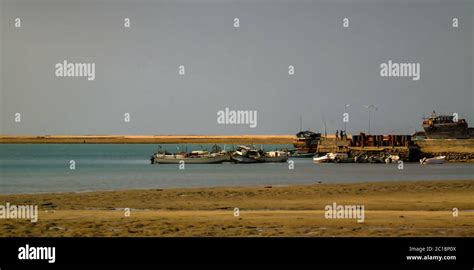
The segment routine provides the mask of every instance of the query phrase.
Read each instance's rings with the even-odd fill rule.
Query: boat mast
[[[327,135],[326,124],[325,119],[323,114],[322,117],[322,118],[324,126],[324,131],[325,139],[327,139]]]
[[[300,133],[302,130],[302,116],[300,113]]]

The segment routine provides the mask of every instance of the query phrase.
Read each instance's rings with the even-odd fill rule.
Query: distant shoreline
[[[180,144],[184,143],[199,144],[211,143],[240,144],[292,144],[296,138],[296,135],[155,135],[144,136],[142,135],[82,135],[78,136],[70,135],[60,135],[14,136],[1,135],[0,138],[0,144]]]

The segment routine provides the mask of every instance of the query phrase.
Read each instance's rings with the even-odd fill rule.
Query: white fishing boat
[[[222,153],[196,152],[194,151],[189,154],[185,153],[173,154],[157,153],[152,156],[152,164],[179,164],[183,162],[186,164],[204,164],[221,163],[225,161],[230,161],[230,156],[226,153]]]
[[[180,164],[183,162],[186,164],[206,164],[219,163],[223,162],[230,161],[230,156],[228,152],[222,151],[218,145],[213,145],[212,152],[204,150],[196,150],[189,152],[184,152],[170,153],[166,151],[161,151],[161,145],[157,153],[156,151],[150,159],[152,164]]]
[[[348,158],[348,154],[346,153],[329,153],[329,159],[331,160],[342,159],[346,159]]]
[[[259,150],[252,146],[253,147],[245,146],[238,146],[236,150],[237,151],[232,152],[230,156],[232,160],[233,161],[237,163],[252,163],[263,162],[262,157],[263,159],[263,152]]]
[[[443,164],[445,160],[445,156],[437,156],[439,157],[430,158],[426,158],[420,159],[420,164],[424,165],[427,164]]]
[[[268,151],[270,152],[266,152],[262,158],[262,161],[265,162],[286,162],[288,159],[290,155],[289,154],[287,151]]]
[[[318,163],[335,162],[340,162],[345,160],[348,159],[348,154],[346,153],[329,153],[325,155],[320,157],[314,157],[313,160],[314,163]]]
[[[385,158],[385,163],[388,164],[393,163],[397,163],[400,159],[401,158],[397,155],[389,155],[389,156]]]
[[[325,154],[327,155],[317,157],[313,157],[313,162],[316,163],[324,163],[329,162],[329,154]]]

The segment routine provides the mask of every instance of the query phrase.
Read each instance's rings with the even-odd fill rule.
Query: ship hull
[[[312,158],[317,154],[315,153],[295,153],[297,154],[293,154],[292,153],[291,158]]]
[[[471,137],[469,128],[448,127],[440,127],[424,126],[424,128],[427,138],[432,139],[466,139]]]
[[[263,157],[262,160],[264,162],[286,162],[288,160],[289,156],[279,156],[277,157]]]
[[[248,157],[240,155],[232,155],[231,158],[235,163],[256,163],[261,162],[261,159],[253,158]]]

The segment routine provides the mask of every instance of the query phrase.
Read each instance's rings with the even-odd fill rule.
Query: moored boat
[[[469,128],[467,123],[465,119],[459,119],[453,115],[437,115],[434,111],[429,118],[424,118],[422,125],[427,137],[430,139],[466,139],[471,138],[474,134],[474,128]]]
[[[213,152],[202,150],[196,150],[189,153],[187,152],[170,153],[165,151],[161,152],[154,153],[150,159],[152,164],[179,164],[183,162],[186,164],[204,164],[221,163],[226,161],[230,161],[230,155],[224,151],[220,151],[220,149],[217,145],[213,147]]]
[[[420,159],[420,164],[424,165],[427,164],[443,164],[445,160],[445,156],[437,156],[439,157],[430,158],[426,158]]]
[[[324,163],[328,162],[345,163],[350,162],[349,158],[347,153],[329,153],[325,155],[318,157],[314,157],[313,160],[314,163]]]
[[[286,162],[288,159],[290,155],[289,154],[287,151],[270,151],[265,153],[261,160],[264,162]]]
[[[157,153],[153,155],[152,164],[180,164],[182,161],[186,164],[204,164],[221,163],[225,161],[229,161],[231,159],[227,153],[204,153],[196,154],[198,153],[182,154],[173,154],[161,153]]]
[[[325,154],[327,155],[317,157],[313,157],[313,162],[316,163],[324,163],[329,162],[329,154]]]
[[[237,163],[252,163],[263,162],[263,156],[264,156],[263,152],[259,150],[254,147],[244,146],[238,146],[235,151],[230,154],[231,160]]]
[[[395,163],[397,163],[400,159],[401,158],[397,155],[388,155],[384,160],[386,164]]]

